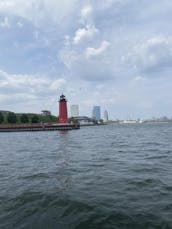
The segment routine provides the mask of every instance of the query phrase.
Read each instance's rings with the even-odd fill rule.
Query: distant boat
[[[119,122],[122,124],[130,124],[143,123],[143,121],[141,120],[123,120]]]

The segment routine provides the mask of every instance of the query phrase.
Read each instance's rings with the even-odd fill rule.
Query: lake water
[[[115,124],[103,126],[83,127],[79,130],[75,130],[66,132],[44,132],[0,133],[0,228],[5,229],[19,229],[23,228],[42,229],[105,229],[103,228],[112,229],[172,229],[172,124],[163,124],[125,124],[121,125]]]

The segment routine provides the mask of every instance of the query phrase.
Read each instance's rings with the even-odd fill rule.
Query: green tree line
[[[12,112],[10,112],[6,114],[4,114],[0,112],[0,124],[10,124],[33,123],[37,123],[44,122],[42,123],[49,122],[57,122],[58,120],[58,118],[57,117],[52,115],[44,116],[40,114],[16,114]]]

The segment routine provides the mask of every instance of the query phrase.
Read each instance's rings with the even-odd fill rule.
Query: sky
[[[39,113],[43,110],[50,110],[53,114],[58,115],[58,100],[61,93],[65,94],[68,100],[68,108],[70,116],[70,105],[79,104],[80,115],[86,115],[91,116],[93,105],[100,105],[102,113],[107,110],[111,119],[147,118],[151,117],[172,116],[172,28],[171,24],[172,18],[172,0],[166,0],[77,0],[0,0],[0,110],[7,110],[17,112],[24,112]]]

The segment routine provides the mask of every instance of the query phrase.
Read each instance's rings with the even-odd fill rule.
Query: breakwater
[[[50,123],[36,123],[34,124],[16,124],[0,125],[0,132],[11,132],[28,131],[47,131],[64,130],[68,130],[79,129],[80,127],[80,125],[78,124],[71,124],[65,123],[67,124]]]

